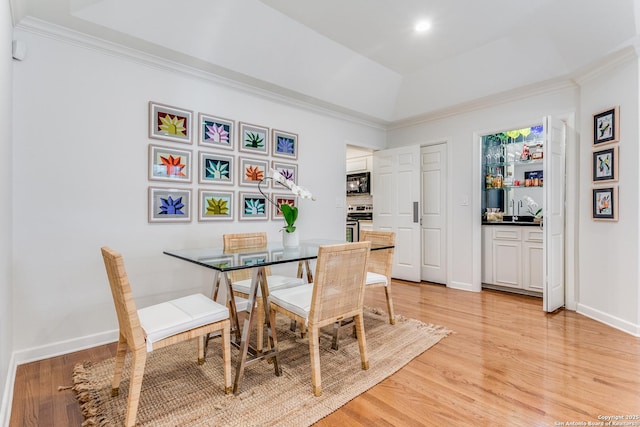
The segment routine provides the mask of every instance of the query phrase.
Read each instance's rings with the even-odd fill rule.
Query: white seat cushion
[[[309,315],[313,290],[313,284],[312,283],[290,288],[281,289],[270,293],[269,300],[271,304],[276,304],[291,312],[292,312],[306,319]]]
[[[276,275],[267,276],[267,282],[270,292],[276,290],[298,286],[304,284],[303,279],[299,278]],[[237,292],[248,294],[250,289],[252,279],[246,279],[232,283],[233,290]],[[261,291],[259,287],[257,295],[261,296]]]
[[[384,286],[387,286],[388,282],[387,281],[387,277],[384,275],[378,273],[368,272],[367,272],[365,285],[380,284],[384,284]]]
[[[247,311],[248,303],[248,299],[242,298],[243,297],[234,296],[234,299],[236,307],[236,311],[239,312],[243,311]]]
[[[141,325],[146,335],[147,351],[151,352],[153,348],[153,343],[178,333],[229,318],[229,312],[227,307],[217,303],[202,294],[195,294],[144,308],[137,310]]]

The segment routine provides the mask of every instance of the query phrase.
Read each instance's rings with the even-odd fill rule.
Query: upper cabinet
[[[544,137],[542,124],[531,127],[482,136],[483,192],[483,213],[490,212],[486,209],[517,216],[538,216],[542,213],[543,199],[542,189],[544,182],[543,160],[544,156]]]
[[[346,164],[346,173],[356,172],[360,172],[371,171],[372,169],[373,155],[366,155],[368,156],[356,157],[347,159]]]

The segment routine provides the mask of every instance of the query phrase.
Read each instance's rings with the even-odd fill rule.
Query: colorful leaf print
[[[166,168],[167,176],[178,176],[182,177],[186,176],[183,171],[185,164],[181,164],[181,157],[179,156],[174,157],[170,154],[168,157],[160,156],[161,162]]]
[[[166,198],[160,198],[161,203],[159,215],[184,215],[184,212],[181,210],[184,208],[184,204],[182,202],[182,197],[178,197],[175,201],[170,195]]]
[[[260,215],[265,213],[265,200],[258,198],[245,198],[245,204],[244,208],[245,214],[250,215]]]
[[[206,178],[214,179],[219,180],[229,180],[229,162],[225,161],[216,160],[210,159],[206,159],[206,165],[205,170]]]
[[[264,138],[260,136],[260,133],[246,132],[244,141],[245,143],[244,147],[256,148],[260,148],[264,147]]]
[[[264,171],[262,170],[257,166],[250,166],[245,169],[245,179],[248,181],[261,181],[264,177]]]
[[[176,115],[177,116],[172,116],[169,114],[165,114],[159,113],[158,117],[161,124],[157,125],[159,130],[171,135],[186,136],[186,127],[184,126],[186,118],[180,118]]]
[[[206,215],[228,215],[229,211],[228,200],[221,198],[212,198],[214,197],[206,199],[207,202]]]
[[[279,136],[277,141],[277,145],[276,149],[278,153],[294,154],[294,139],[290,138]]]
[[[205,134],[205,141],[208,141],[228,143],[229,141],[229,133],[227,129],[229,127],[221,124],[219,126],[214,123],[210,123],[205,122],[206,133]]]

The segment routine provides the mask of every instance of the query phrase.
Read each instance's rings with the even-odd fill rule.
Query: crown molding
[[[581,86],[603,75],[610,73],[611,71],[632,60],[637,60],[640,55],[640,42],[636,41],[634,43],[608,55],[602,58],[586,67],[575,72],[573,79],[579,86]]]
[[[424,114],[396,121],[389,125],[387,129],[392,130],[410,127],[454,116],[513,102],[532,97],[576,88],[576,84],[572,79],[565,77],[532,84],[465,102]]]
[[[385,130],[390,122],[362,114],[355,111],[272,84],[201,60],[187,55],[176,53],[178,60],[170,59],[148,51],[158,50],[158,46],[135,39],[140,48],[133,48],[35,18],[28,16],[20,21],[16,29],[53,39],[64,43],[96,51],[104,54],[117,56],[150,67],[192,77],[274,102],[379,130]]]

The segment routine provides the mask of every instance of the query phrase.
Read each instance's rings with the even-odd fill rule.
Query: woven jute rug
[[[328,415],[395,372],[451,332],[445,328],[398,316],[395,325],[389,325],[386,313],[368,308],[365,312],[365,329],[370,368],[366,371],[361,369],[357,340],[351,336],[352,326],[341,327],[339,351],[331,350],[331,327],[321,337],[321,362],[322,395],[315,398],[312,392],[308,341],[289,331],[289,322],[286,318],[277,316],[277,333],[280,352],[278,359],[282,372],[280,377],[275,376],[273,365],[263,361],[246,367],[239,395],[225,395],[223,391],[223,377],[219,339],[210,340],[206,363],[197,366],[197,343],[192,341],[160,349],[151,353],[147,359],[137,417],[138,424],[144,426],[299,426],[310,425]],[[85,417],[84,426],[114,426],[123,424],[128,393],[130,353],[127,357],[119,396],[111,397],[111,383],[114,367],[114,358],[97,363],[85,362],[76,366],[73,374],[74,390]],[[239,353],[232,345],[233,363]]]

